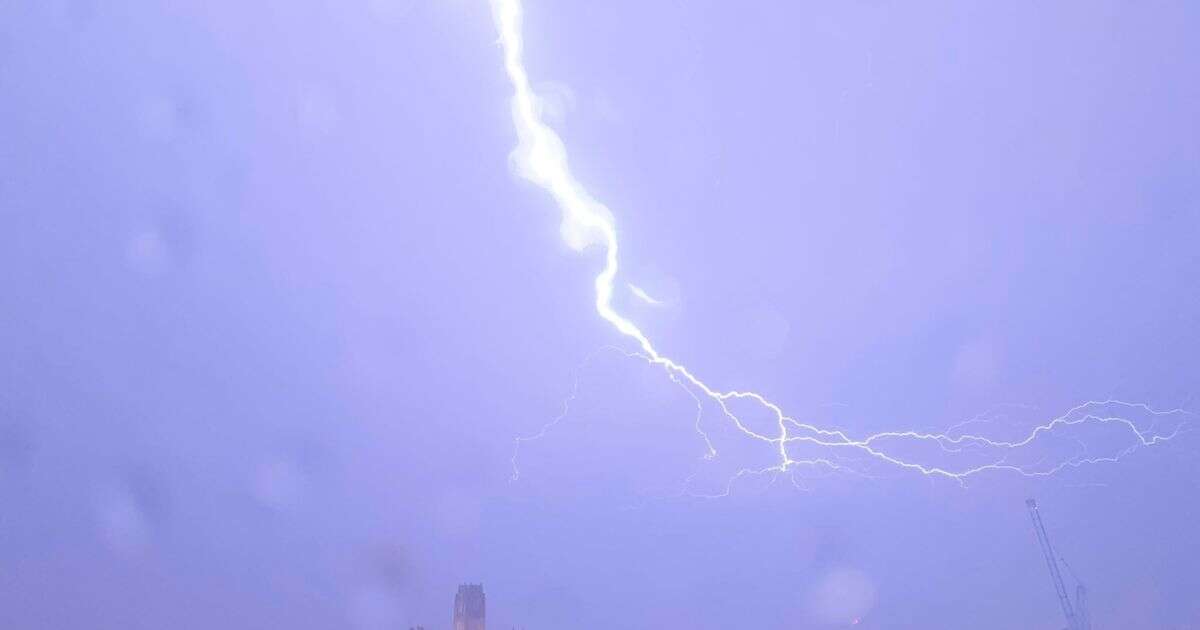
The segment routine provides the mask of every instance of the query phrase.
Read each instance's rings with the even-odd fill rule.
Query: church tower
[[[454,630],[485,630],[485,597],[481,584],[465,584],[459,586],[455,599],[453,626]]]

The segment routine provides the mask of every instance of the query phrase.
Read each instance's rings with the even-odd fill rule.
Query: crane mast
[[[1087,588],[1074,572],[1070,565],[1063,556],[1059,555],[1058,558],[1076,584],[1075,603],[1074,608],[1079,626],[1083,630],[1091,630],[1092,626],[1088,604],[1088,595]]]
[[[1046,532],[1036,501],[1030,497],[1026,503],[1039,543],[1051,575],[1059,601],[1068,625],[1068,630],[1090,630],[1090,624],[1086,620],[1086,611],[1081,615],[1076,612],[1063,580],[1058,561]],[[1081,583],[1077,589],[1077,601],[1080,606],[1086,606],[1086,590]]]
[[[1076,591],[1076,605],[1075,607],[1079,625],[1082,630],[1091,630],[1092,627],[1091,622],[1090,613],[1087,606],[1087,589],[1082,583],[1078,583]]]

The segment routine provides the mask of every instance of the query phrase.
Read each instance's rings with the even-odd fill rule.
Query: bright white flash
[[[796,420],[764,396],[754,391],[721,391],[706,384],[685,367],[661,353],[637,325],[616,311],[612,303],[618,270],[618,241],[613,214],[576,180],[569,167],[565,145],[560,136],[543,121],[541,101],[533,91],[523,61],[522,0],[491,0],[504,57],[504,66],[513,87],[512,112],[519,143],[510,156],[516,173],[550,193],[563,214],[561,229],[565,242],[578,252],[595,245],[604,252],[604,265],[595,279],[595,306],[600,316],[637,345],[638,351],[631,354],[665,370],[668,376],[697,400],[698,407],[704,398],[715,403],[721,414],[748,438],[770,444],[777,455],[774,462],[761,468],[743,469],[730,483],[743,476],[786,472],[800,465],[846,470],[844,455],[855,454],[898,468],[964,482],[968,477],[992,470],[1003,470],[1029,476],[1043,476],[1086,464],[1116,461],[1141,446],[1150,446],[1174,437],[1181,430],[1182,422],[1173,422],[1169,433],[1158,433],[1159,420],[1185,413],[1180,410],[1156,411],[1146,406],[1114,400],[1088,401],[1032,429],[1020,439],[1003,440],[959,432],[961,428],[939,433],[904,430],[854,437],[841,430],[824,428]],[[1010,464],[1010,456],[1056,429],[1087,423],[1119,426],[1130,436],[1127,446],[1114,456],[1090,456],[1085,448],[1066,460],[1034,465]],[[981,449],[990,459],[965,467],[953,467],[933,461],[915,461],[896,454],[904,443],[929,443],[944,453],[957,453],[968,447]],[[755,404],[772,414],[774,428],[769,434],[751,428],[729,406],[736,401]],[[796,458],[789,452],[802,445],[828,451],[828,456]],[[1150,417],[1148,428],[1125,416],[1132,410]],[[562,415],[533,436],[517,439],[517,444],[541,437]],[[697,428],[708,447],[707,458],[717,454],[697,421]],[[632,284],[630,290],[647,302],[656,302]]]

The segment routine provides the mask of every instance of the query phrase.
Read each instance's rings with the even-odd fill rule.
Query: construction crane
[[[1065,586],[1059,566],[1060,558],[1054,552],[1043,523],[1036,501],[1030,497],[1026,503],[1037,537],[1052,578],[1060,604],[1067,622],[1067,630],[1091,630],[1090,616],[1087,606],[1087,590],[1063,559],[1062,562],[1075,580],[1077,585],[1074,604],[1072,601]]]
[[[1075,605],[1074,609],[1081,628],[1083,630],[1091,630],[1091,623],[1090,612],[1088,606],[1088,595],[1087,588],[1070,567],[1065,558],[1060,555],[1058,557],[1076,584]]]

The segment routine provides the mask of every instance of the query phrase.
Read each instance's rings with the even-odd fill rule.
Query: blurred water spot
[[[403,616],[403,602],[410,575],[408,559],[403,549],[396,544],[379,544],[367,547],[357,567],[357,586],[351,594],[348,611],[353,627],[367,629],[404,627],[398,622]]]
[[[817,583],[808,596],[806,602],[808,613],[822,624],[843,624],[852,623],[868,614],[875,602],[875,588],[869,577],[862,572],[851,568],[837,568],[826,573]]]
[[[120,553],[132,553],[145,547],[149,538],[149,527],[143,515],[128,492],[120,488],[109,488],[102,491],[97,499],[96,511],[102,535],[110,548]]]
[[[397,590],[403,590],[409,577],[409,566],[406,556],[400,547],[393,545],[380,545],[370,549],[367,558],[368,573],[370,578]]]
[[[126,245],[126,261],[134,271],[147,276],[155,277],[183,267],[190,261],[194,252],[194,233],[184,215],[177,212],[170,212],[163,215],[132,230]]]
[[[131,236],[127,248],[127,258],[130,265],[139,272],[151,276],[156,276],[165,273],[169,267],[169,251],[161,232],[148,228],[137,231]]]
[[[281,511],[296,508],[302,499],[305,487],[305,475],[295,463],[283,458],[276,458],[260,464],[253,475],[252,492],[256,500],[262,505],[271,509]]]
[[[183,128],[192,122],[194,118],[192,108],[185,100],[162,95],[153,95],[145,98],[138,106],[136,113],[139,131],[143,138],[154,142],[165,143],[170,142],[178,136]]]
[[[576,100],[574,91],[567,84],[553,81],[546,81],[539,84],[534,88],[539,100],[539,105],[543,119],[551,126],[561,131],[565,129],[565,125],[568,114],[575,110]]]
[[[153,529],[166,519],[168,508],[167,495],[155,477],[143,471],[129,471],[118,479],[97,488],[94,499],[96,516],[102,537],[111,549],[119,553],[127,554],[137,552],[148,546],[151,541]]]

